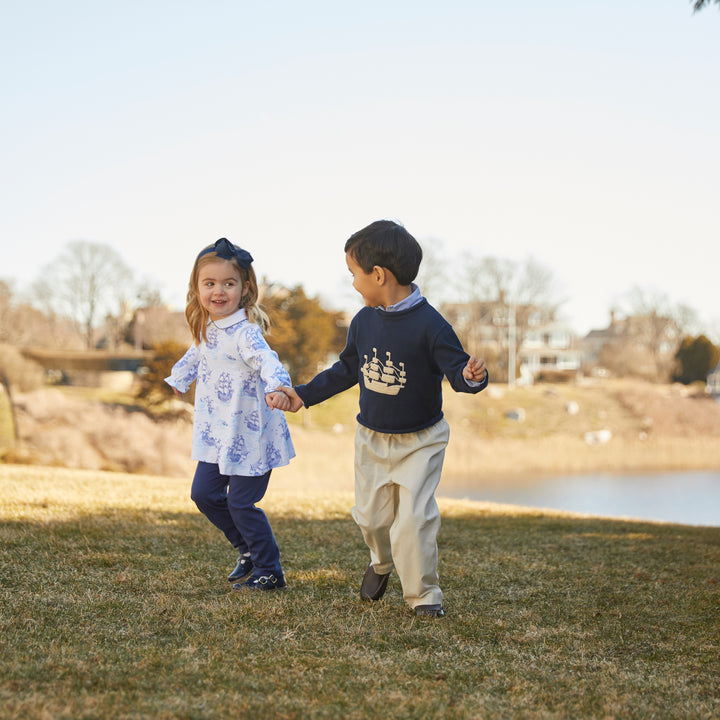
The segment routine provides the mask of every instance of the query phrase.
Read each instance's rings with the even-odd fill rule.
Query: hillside
[[[446,465],[446,480],[460,475],[470,479],[477,473],[496,475],[535,473],[567,473],[601,471],[648,470],[720,469],[720,403],[708,396],[678,385],[660,385],[628,380],[607,380],[577,385],[542,385],[526,388],[492,390],[480,401],[464,397],[448,398],[447,415],[454,429]],[[514,410],[525,419],[518,421],[507,417]]]
[[[445,391],[445,411],[452,429],[443,482],[469,485],[473,477],[536,473],[566,473],[602,470],[679,469],[720,469],[720,402],[681,386],[658,385],[626,380],[606,380],[581,384],[540,385],[513,389],[493,385],[477,397]],[[21,446],[4,454],[5,461],[97,470],[112,470],[178,477],[191,476],[194,466],[189,457],[191,425],[188,405],[172,419],[157,422],[133,405],[131,398],[90,397],[87,390],[48,388],[16,396],[16,412]],[[308,478],[325,478],[329,487],[342,490],[351,487],[353,443],[357,402],[356,392],[350,391],[321,405],[288,417],[298,455],[290,467],[277,473],[293,485]]]

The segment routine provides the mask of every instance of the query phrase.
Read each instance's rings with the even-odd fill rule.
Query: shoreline
[[[688,498],[687,481],[678,486],[678,478],[672,478],[670,492],[676,499],[667,506],[668,484],[662,485],[662,475],[710,475],[711,487],[699,488],[701,497],[712,496],[711,507],[716,507],[715,495],[720,493],[720,469],[707,470],[635,471],[616,472],[598,471],[584,475],[559,477],[552,473],[544,476],[515,474],[468,486],[449,483],[443,478],[435,494],[443,516],[460,514],[472,506],[492,515],[523,514],[538,516],[560,516],[586,519],[684,525],[702,528],[720,528],[720,517],[683,513],[681,505],[699,507],[704,511],[707,506]],[[295,505],[313,497],[316,510],[320,512],[330,504],[341,502],[349,510],[354,503],[353,478],[346,472],[339,482],[329,483],[325,476],[306,483],[287,467],[274,472],[266,496],[260,504],[275,513],[282,507]],[[190,479],[186,478],[51,466],[0,463],[0,483],[28,476],[42,479],[53,485],[57,479],[82,487],[110,476],[120,476],[119,485],[146,481],[151,485],[158,482],[167,488],[174,488],[173,495],[194,510],[189,497]],[[633,488],[633,473],[641,480],[660,481],[661,487],[649,499],[645,488],[639,505],[637,488]],[[613,478],[597,478],[592,475],[617,475],[625,481],[621,487],[613,484]],[[573,505],[579,496],[592,501],[592,506]],[[558,495],[557,483],[565,487]],[[642,475],[659,476],[646,479]],[[604,490],[599,495],[598,486]]]
[[[452,437],[446,455],[442,477],[453,484],[474,477],[496,477],[510,479],[518,477],[599,473],[661,472],[684,471],[720,471],[720,441],[715,438],[662,438],[643,440],[612,439],[605,445],[592,446],[577,438],[553,436],[537,440],[523,439],[498,439],[463,443],[463,438]]]
[[[720,470],[689,470],[653,471],[598,472],[576,475],[552,475],[503,481],[496,478],[470,486],[440,485],[435,497],[466,501],[515,506],[547,513],[566,512],[584,517],[599,517],[607,519],[689,525],[704,527],[720,527],[720,517],[716,510],[720,505]]]
[[[602,446],[587,446],[582,439],[554,436],[537,440],[523,439],[483,439],[452,430],[442,473],[441,486],[449,490],[476,486],[487,482],[516,483],[530,479],[598,473],[646,473],[713,471],[720,472],[720,442],[714,438],[666,438],[641,441],[630,441],[617,438]],[[322,490],[353,491],[354,462],[354,433],[311,430],[294,427],[291,431],[297,455],[288,466],[274,471],[271,484],[289,489],[300,487]]]

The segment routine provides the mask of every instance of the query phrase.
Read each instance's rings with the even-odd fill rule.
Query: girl
[[[185,393],[196,379],[192,458],[198,462],[190,496],[199,509],[227,538],[240,554],[236,568],[228,577],[229,582],[246,580],[233,585],[233,589],[275,590],[286,585],[275,539],[265,513],[255,505],[264,497],[272,469],[287,464],[295,454],[284,415],[273,408],[287,409],[290,403],[282,393],[273,393],[274,388],[290,384],[289,375],[263,337],[269,321],[258,305],[258,288],[250,254],[223,238],[201,251],[194,264],[190,280],[185,314],[195,342],[175,365],[166,381],[179,394]]]

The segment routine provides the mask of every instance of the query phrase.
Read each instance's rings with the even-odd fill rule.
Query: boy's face
[[[346,256],[346,262],[349,270],[353,278],[353,286],[356,291],[361,294],[366,306],[375,307],[382,305],[381,285],[378,282],[377,276],[375,272],[365,273],[355,260],[351,253],[347,251]]]

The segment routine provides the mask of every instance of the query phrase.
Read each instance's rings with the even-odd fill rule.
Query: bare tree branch
[[[131,284],[132,274],[117,252],[107,245],[84,241],[76,241],[68,244],[59,257],[44,269],[42,277],[36,286],[43,289],[43,295],[58,304],[64,312],[76,322],[82,331],[88,348],[94,347],[95,328],[106,315],[119,315],[132,292]]]
[[[693,12],[697,12],[707,6],[710,5],[713,0],[693,0]],[[714,0],[714,2],[720,6],[720,0]]]

